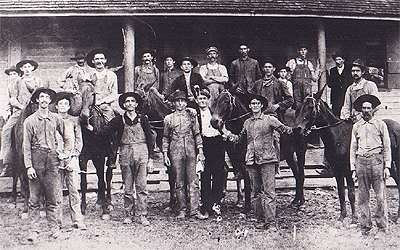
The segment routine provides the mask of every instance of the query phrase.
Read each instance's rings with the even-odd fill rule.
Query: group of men
[[[249,56],[250,48],[243,43],[239,48],[240,57],[232,62],[229,70],[218,62],[219,50],[213,46],[206,49],[208,63],[200,67],[199,74],[192,71],[199,64],[191,57],[184,57],[176,63],[174,56],[166,56],[164,70],[160,73],[154,63],[153,51],[143,51],[142,64],[134,68],[136,92],[127,92],[117,97],[117,75],[107,67],[108,52],[96,49],[87,55],[79,52],[73,59],[78,63],[67,70],[58,83],[58,95],[32,73],[38,68],[38,63],[32,60],[24,60],[17,64],[15,69],[6,70],[12,80],[9,86],[11,114],[2,132],[1,156],[5,165],[11,164],[11,130],[22,110],[30,101],[39,105],[39,110],[26,119],[24,125],[24,160],[30,182],[30,208],[37,212],[40,194],[44,194],[47,205],[48,216],[55,238],[59,233],[61,184],[59,180],[64,176],[69,180],[70,203],[75,227],[85,229],[79,206],[79,197],[77,191],[78,159],[82,144],[79,124],[74,116],[67,115],[72,100],[81,98],[80,85],[88,81],[95,87],[96,103],[110,122],[103,130],[97,131],[87,123],[83,126],[101,135],[117,131],[120,156],[119,161],[125,186],[124,194],[125,224],[131,223],[135,214],[139,216],[139,222],[146,226],[151,224],[147,218],[147,194],[146,185],[147,173],[152,172],[155,144],[148,118],[141,109],[151,88],[166,100],[173,103],[175,111],[165,117],[162,144],[164,163],[169,169],[171,196],[169,208],[180,219],[193,216],[198,219],[206,219],[213,214],[220,216],[224,182],[224,139],[234,142],[247,141],[246,165],[251,179],[253,195],[261,201],[261,227],[268,228],[275,223],[275,170],[279,162],[279,133],[298,133],[297,129],[282,125],[283,114],[289,109],[298,110],[305,97],[313,92],[321,73],[319,65],[315,68],[307,56],[307,46],[301,45],[298,49],[298,56],[279,67],[269,58],[262,65],[262,74],[258,61]],[[360,121],[360,114],[356,99],[367,94],[377,96],[377,86],[372,82],[366,81],[362,76],[366,68],[357,60],[351,66],[351,81],[347,67],[343,68],[344,56],[335,54],[336,69],[332,69],[329,76],[329,84],[334,94],[332,101],[334,113],[345,119]],[[218,131],[211,126],[212,106],[221,91],[227,89],[250,96],[249,107],[253,115],[245,122],[243,130],[239,135],[234,135],[225,129]],[[354,132],[352,148],[352,165],[357,171],[358,177],[363,176],[361,157],[369,157],[369,141],[361,142],[362,138],[357,134],[364,124],[357,125],[358,130]],[[367,118],[377,103],[368,99],[362,104],[362,110],[369,108],[368,112],[362,112],[361,118],[368,122]],[[386,147],[386,132],[376,133],[384,136],[376,140],[374,152]],[[117,116],[112,105],[116,100],[124,113]],[[49,111],[48,105],[56,101],[58,116]],[[371,180],[366,178],[364,193]],[[199,185],[198,173],[201,173],[201,189]],[[378,122],[380,130],[384,130],[385,126]],[[368,212],[362,213],[368,218]]]

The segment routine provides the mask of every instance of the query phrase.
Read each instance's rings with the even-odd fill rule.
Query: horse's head
[[[223,90],[215,101],[211,108],[213,112],[213,115],[211,120],[211,124],[213,128],[218,129],[222,129],[224,122],[231,117],[235,104],[236,101],[234,96],[227,90]]]
[[[95,101],[95,92],[93,84],[90,82],[84,82],[80,85],[80,89],[82,94],[82,109],[80,115],[81,119],[86,122],[88,121],[90,114],[90,107]]]

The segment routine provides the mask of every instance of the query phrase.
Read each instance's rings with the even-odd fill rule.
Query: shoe
[[[195,215],[194,215],[196,219],[203,220],[205,220],[209,218],[209,215],[206,211],[203,215],[202,213],[198,211]]]
[[[334,175],[331,169],[329,168],[324,168],[321,170],[316,170],[316,171],[321,177],[325,177],[329,178],[334,177]]]
[[[140,223],[144,226],[150,226],[150,223],[146,217],[147,216],[140,216]]]
[[[221,210],[220,205],[219,205],[215,203],[214,204],[212,208],[212,209],[216,215],[219,215],[217,216],[221,215]]]
[[[178,219],[184,219],[186,217],[186,213],[184,211],[180,211],[176,217]]]
[[[37,242],[39,234],[38,232],[32,232],[28,235],[27,240],[27,241],[33,243]]]
[[[131,224],[132,223],[132,219],[130,217],[126,217],[123,222],[123,224]]]
[[[74,228],[82,230],[87,230],[87,226],[83,223],[74,223],[73,225],[73,229]]]

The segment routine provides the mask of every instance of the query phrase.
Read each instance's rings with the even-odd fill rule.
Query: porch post
[[[318,20],[318,26],[317,31],[318,29],[318,36],[317,34],[318,40],[318,57],[320,64],[321,70],[322,72],[320,80],[318,84],[318,90],[319,90],[327,83],[326,68],[326,42],[325,25],[322,19]]]
[[[135,34],[134,23],[131,19],[127,18],[126,18],[124,22],[124,29],[123,27],[124,33],[124,68],[125,84],[124,88],[126,92],[130,91],[134,91],[135,87],[134,78],[134,73],[135,61],[134,63],[135,55]]]

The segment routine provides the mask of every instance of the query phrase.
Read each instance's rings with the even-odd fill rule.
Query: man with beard
[[[342,108],[340,118],[343,119],[350,119],[354,123],[361,119],[361,114],[359,111],[355,110],[353,104],[357,98],[363,95],[368,94],[378,96],[378,89],[375,83],[371,81],[366,80],[363,76],[366,69],[364,65],[362,64],[360,59],[358,59],[353,62],[352,66],[351,71],[353,82],[347,89],[345,95],[344,104]]]
[[[336,66],[331,68],[329,72],[328,85],[331,89],[331,101],[333,113],[338,117],[340,117],[340,113],[344,102],[345,95],[347,88],[352,82],[351,73],[351,67],[345,64],[344,56],[340,54],[334,54],[332,57],[336,64]]]
[[[149,50],[145,50],[142,54],[142,65],[138,66],[135,67],[135,72],[134,76],[135,80],[136,91],[142,95],[142,97],[145,97],[145,95],[152,87],[157,90],[159,89],[159,85],[160,75],[158,68],[153,64],[153,52]]]
[[[228,73],[226,67],[223,65],[218,63],[219,51],[216,47],[212,46],[208,48],[207,47],[206,51],[208,59],[209,60],[207,64],[200,67],[199,72],[202,77],[204,81],[204,85],[209,89],[210,93],[210,106],[212,106],[215,100],[218,96],[220,92],[224,89],[224,85],[228,82]]]
[[[175,67],[175,61],[173,57],[171,56],[167,56],[164,61],[164,70],[161,74],[160,84],[159,91],[162,95],[164,95],[170,92],[170,89],[172,85],[173,81],[181,75],[182,75],[182,71]]]
[[[261,78],[261,73],[258,61],[254,59],[249,57],[250,48],[245,44],[241,44],[239,47],[239,51],[240,57],[232,62],[230,68],[229,74],[231,81],[231,89],[240,93],[244,94],[248,93],[248,89],[253,87],[255,81]]]
[[[386,124],[381,120],[374,117],[374,110],[381,102],[376,96],[367,94],[357,98],[353,104],[354,109],[361,113],[361,119],[353,125],[350,149],[350,165],[352,173],[354,179],[358,179],[358,201],[360,217],[361,230],[363,235],[368,235],[372,227],[371,213],[369,208],[370,194],[371,186],[374,190],[377,204],[375,217],[377,225],[380,231],[385,232],[388,225],[388,216],[387,203],[385,195],[386,191],[386,187],[385,180],[389,178],[391,165],[391,153],[389,133]]]
[[[67,123],[65,123],[59,115],[49,111],[49,104],[55,100],[56,91],[46,88],[39,88],[32,94],[31,101],[39,104],[39,109],[24,121],[23,142],[24,162],[29,180],[29,184],[30,194],[29,198],[30,218],[30,224],[31,228],[29,232],[28,241],[35,241],[38,235],[40,226],[39,215],[40,200],[43,194],[46,202],[46,212],[49,225],[53,238],[57,238],[60,234],[60,227],[59,223],[61,220],[59,212],[59,196],[62,191],[59,172],[60,160],[69,163],[73,144],[73,136],[70,132],[74,129]],[[64,147],[62,152],[57,152],[57,133],[62,134]]]
[[[17,79],[14,85],[10,89],[10,103],[13,113],[9,118],[4,126],[3,126],[1,142],[1,152],[0,156],[3,160],[4,168],[6,170],[12,162],[12,157],[11,146],[12,129],[16,123],[23,109],[27,106],[30,101],[32,94],[37,88],[42,87],[48,87],[48,83],[41,80],[41,79],[34,75],[34,71],[38,68],[38,62],[31,60],[23,60],[16,64],[17,71],[21,72],[22,75],[21,78]]]
[[[87,66],[85,62],[85,58],[86,56],[84,52],[78,51],[80,52],[76,52],[75,56],[71,58],[71,60],[75,60],[76,64],[68,68],[63,74],[61,78],[58,82],[59,86],[62,90],[63,91],[70,92],[74,94],[76,94],[80,89],[80,84],[85,81],[90,80],[90,77],[93,72],[93,69]]]

